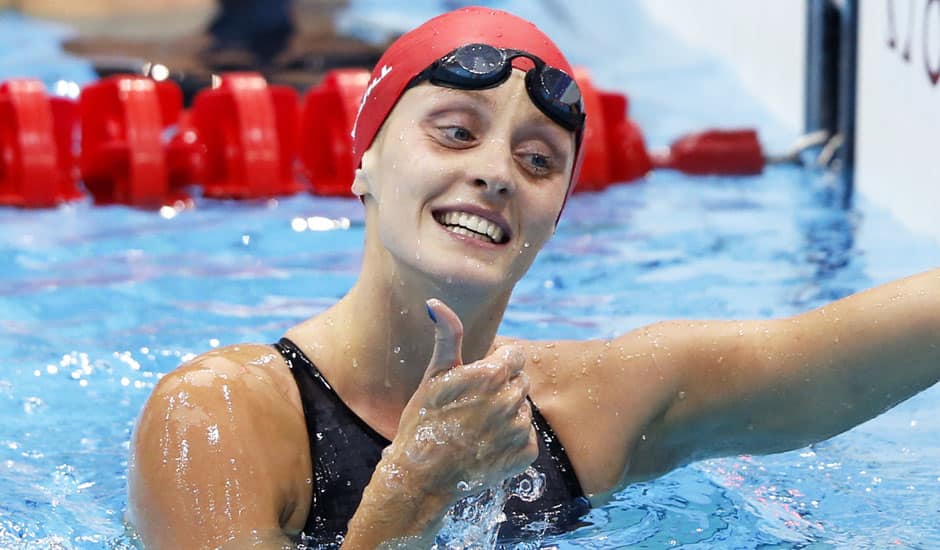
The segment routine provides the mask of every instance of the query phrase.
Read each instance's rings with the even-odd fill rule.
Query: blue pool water
[[[248,341],[272,342],[293,324],[324,309],[342,295],[357,275],[363,228],[359,202],[303,195],[278,201],[239,203],[198,200],[197,208],[172,217],[120,207],[96,208],[84,202],[47,211],[0,211],[0,548],[131,548],[122,523],[128,442],[136,415],[157,379],[187,358],[216,346]],[[850,210],[841,208],[841,194],[825,176],[781,166],[753,179],[695,179],[659,172],[643,182],[574,197],[556,234],[515,292],[504,322],[503,333],[530,338],[605,338],[656,320],[671,318],[763,318],[797,313],[884,281],[940,265],[940,245],[909,234],[898,222],[863,199]],[[652,482],[634,485],[589,517],[592,525],[552,542],[563,548],[809,548],[940,548],[940,388],[933,388],[869,423],[814,447],[767,457],[736,457],[697,463]],[[570,20],[543,13],[539,22],[605,85],[633,93],[635,114],[655,144],[684,130],[723,121],[758,123],[772,147],[794,137],[743,95],[719,63],[676,45],[665,47],[637,8],[619,9],[634,27],[631,56],[591,56],[603,41],[624,33],[604,26],[612,2],[598,2],[596,11]],[[50,55],[37,76],[48,80],[90,78],[87,67],[50,48],[62,30],[0,13],[0,80],[21,70],[8,29],[46,44]],[[367,25],[378,9],[372,2],[358,2],[345,21],[350,27]],[[447,1],[410,3],[401,24],[424,18]],[[542,2],[493,2],[535,19]],[[588,23],[604,30],[590,40],[574,40]],[[679,76],[671,69],[683,62],[693,68]]]

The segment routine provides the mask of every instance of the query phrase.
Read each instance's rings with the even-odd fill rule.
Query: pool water
[[[304,196],[245,203],[197,200],[197,208],[174,215],[81,203],[43,211],[0,210],[0,548],[131,548],[123,523],[128,443],[137,414],[158,378],[192,356],[217,346],[240,342],[273,342],[291,325],[328,307],[350,287],[358,271],[363,233],[361,207],[357,201]],[[879,283],[940,265],[940,244],[907,233],[901,224],[862,198],[850,209],[842,209],[842,192],[826,175],[780,166],[754,178],[690,178],[663,171],[639,183],[574,197],[556,233],[515,293],[503,322],[503,334],[532,338],[596,338],[613,336],[656,320],[678,318],[764,318],[794,314]],[[876,419],[812,448],[764,457],[735,457],[692,464],[653,482],[633,485],[588,517],[591,525],[547,543],[564,548],[938,548],[940,537],[940,388],[932,388]],[[726,120],[757,123],[772,147],[795,137],[742,94],[720,63],[676,45],[664,47],[638,8],[597,1],[596,11],[568,19],[538,9],[553,2],[491,2],[537,20],[580,63],[589,63],[599,83],[632,92],[634,112],[653,143],[663,143],[679,132]],[[606,40],[626,35],[605,23],[616,8],[635,26],[635,58],[590,56]],[[0,13],[0,27],[54,43],[62,30]],[[41,78],[56,78],[49,66],[76,80],[89,79],[87,66],[52,53]],[[354,2],[345,24],[361,28],[375,18],[376,2]],[[411,2],[401,24],[423,19],[448,2]],[[0,79],[12,76],[13,43],[0,31]],[[588,24],[601,29],[588,40],[573,40]],[[694,68],[680,76],[669,70],[682,61]],[[711,99],[685,97],[700,87]],[[662,68],[650,61],[651,51],[662,57]]]

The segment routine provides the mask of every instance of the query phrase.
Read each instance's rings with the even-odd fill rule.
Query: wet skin
[[[288,331],[355,413],[393,443],[375,472],[349,528],[344,548],[369,548],[395,540],[427,548],[447,507],[458,498],[457,480],[495,482],[524,468],[536,455],[525,395],[529,393],[565,445],[581,484],[596,505],[631,482],[655,477],[696,459],[742,453],[767,453],[797,448],[844,431],[938,381],[940,371],[940,270],[897,281],[789,319],[738,322],[680,321],[658,323],[607,341],[530,342],[495,337],[510,291],[553,231],[573,163],[573,139],[530,104],[517,71],[506,84],[488,91],[461,92],[421,85],[404,95],[364,159],[352,189],[363,197],[366,210],[366,238],[361,276],[349,293],[330,309]],[[268,345],[242,345],[208,352],[164,377],[147,403],[135,433],[129,480],[129,514],[148,546],[156,548],[280,547],[301,530],[311,504],[311,468],[306,428],[296,384],[280,356]],[[496,242],[448,229],[444,214],[458,211],[484,218],[509,237]],[[462,439],[440,431],[446,444],[432,445],[416,436],[421,426],[461,425]]]

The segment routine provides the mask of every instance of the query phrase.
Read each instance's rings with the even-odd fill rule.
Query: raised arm
[[[773,453],[796,448],[833,436],[871,418],[940,380],[940,269],[869,290],[791,318],[762,321],[673,321],[654,324],[609,341],[520,342],[529,358],[534,399],[565,444],[583,486],[599,502],[629,482],[652,478],[695,460],[725,455]]]
[[[658,339],[672,350],[670,365],[673,398],[648,429],[646,439],[638,444],[633,459],[637,471],[658,469],[663,464],[671,466],[706,457],[742,453],[770,453],[793,449],[831,437],[867,420],[936,383],[940,377],[940,269],[870,289],[795,317],[777,320],[745,322],[667,323],[652,328]]]

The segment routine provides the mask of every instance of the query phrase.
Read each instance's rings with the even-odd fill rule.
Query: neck
[[[485,357],[492,346],[512,288],[500,292],[468,291],[458,283],[443,285],[424,274],[397,263],[393,269],[374,265],[366,254],[360,278],[348,294],[329,310],[314,320],[315,327],[311,331],[312,340],[318,341],[315,361],[329,362],[330,380],[351,406],[353,402],[367,403],[386,414],[393,415],[396,427],[398,416],[422,380],[434,348],[434,326],[428,315],[425,303],[427,299],[438,298],[448,305],[460,318],[464,327],[462,355],[465,364]]]

